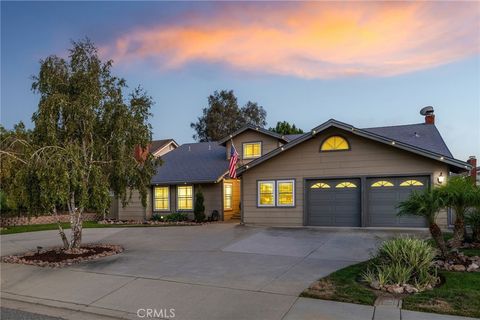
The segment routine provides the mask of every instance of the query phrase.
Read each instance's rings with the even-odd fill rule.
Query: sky
[[[126,79],[130,89],[141,85],[154,99],[152,122],[154,139],[173,138],[180,143],[191,142],[194,132],[190,127],[207,104],[207,97],[216,90],[233,89],[241,106],[250,100],[264,107],[267,112],[267,126],[274,126],[276,122],[286,120],[307,131],[333,117],[359,128],[424,122],[418,110],[427,105],[434,105],[437,126],[455,157],[464,161],[471,155],[480,156],[480,2],[213,2],[9,2],[1,1],[1,124],[9,129],[20,120],[32,127],[31,116],[38,106],[38,96],[31,91],[32,76],[39,72],[39,60],[53,54],[65,57],[71,41],[89,37],[97,45],[102,59],[113,59],[113,73]]]

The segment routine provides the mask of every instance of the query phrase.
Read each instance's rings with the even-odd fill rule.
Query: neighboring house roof
[[[161,157],[163,163],[157,168],[157,172],[151,179],[152,184],[170,184],[193,183],[210,183],[219,181],[228,171],[229,162],[226,158],[226,148],[215,142],[206,142],[202,143],[194,143],[184,144]]]
[[[288,142],[286,136],[271,131],[260,127],[249,124],[245,125],[245,126],[231,134],[219,141],[217,142],[221,145],[225,145],[227,141],[240,134],[247,130],[251,130],[256,131],[275,138],[283,141],[284,142]]]
[[[155,154],[159,152],[170,144],[172,144],[176,147],[180,146],[176,143],[174,139],[162,139],[160,140],[155,140],[151,141],[150,148],[150,152],[153,154]]]
[[[404,130],[386,129],[384,128],[396,128],[394,127],[386,127],[377,131],[390,136],[386,136],[373,132],[375,128],[363,129],[355,128],[354,126],[332,119],[329,120],[313,129],[302,136],[260,157],[241,167],[237,171],[239,174],[303,142],[312,138],[316,135],[328,128],[334,127],[348,131],[356,135],[383,143],[391,146],[397,148],[412,152],[438,161],[444,162],[449,165],[454,170],[460,172],[472,167],[467,162],[461,161],[453,158],[445,145],[448,155],[436,151],[445,152],[443,139],[440,136],[441,145],[437,145],[431,141],[432,139],[425,139],[430,142],[419,142],[414,139],[415,145],[404,142],[407,138],[404,134]],[[424,129],[434,133],[439,134],[436,129]],[[440,142],[438,139],[433,139],[436,143]],[[424,135],[428,131],[422,131]],[[434,126],[432,123],[428,126]]]
[[[435,125],[431,124],[420,123],[418,124],[392,126],[368,128],[364,128],[363,130],[401,142],[420,148],[434,152],[448,157],[453,158],[453,156],[444,141]]]

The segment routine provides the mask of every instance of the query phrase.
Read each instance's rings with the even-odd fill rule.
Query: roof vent
[[[191,146],[189,144],[188,149],[188,151],[191,151]]]
[[[417,138],[421,137],[420,136],[417,132],[414,132],[414,136]]]
[[[209,143],[208,148],[208,150],[211,150],[211,145]]]
[[[425,116],[425,124],[435,124],[435,120],[434,109],[432,106],[426,106],[420,110],[420,114],[424,116]]]

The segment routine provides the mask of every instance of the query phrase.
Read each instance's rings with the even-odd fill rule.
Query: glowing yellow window
[[[232,184],[230,183],[225,183],[224,186],[224,209],[229,210],[233,209],[232,208]]]
[[[340,182],[342,183],[338,183],[335,188],[355,188],[357,187],[356,184],[349,182]]]
[[[168,211],[169,209],[169,187],[167,186],[155,186],[154,189],[154,210],[159,211]]]
[[[350,148],[349,144],[346,139],[340,136],[333,136],[326,139],[321,146],[321,151],[332,151],[345,150],[349,150]]]
[[[279,180],[281,181],[277,181],[277,205],[280,206],[294,206],[294,180]]]
[[[250,143],[244,143],[243,146],[243,158],[246,159],[257,158],[261,156],[261,142],[254,142]]]
[[[192,210],[193,208],[193,186],[178,186],[177,189],[177,202],[178,210]]]
[[[375,182],[370,186],[373,187],[391,187],[395,185],[389,181],[383,180]]]
[[[273,181],[262,181],[258,182],[258,205],[261,206],[274,206],[275,204],[275,182]]]
[[[329,185],[325,183],[317,183],[313,184],[310,188],[314,189],[318,188],[322,188],[324,189],[326,188],[330,188],[330,185]]]
[[[421,182],[417,180],[405,180],[407,181],[403,181],[400,185],[401,186],[421,186],[425,185]]]

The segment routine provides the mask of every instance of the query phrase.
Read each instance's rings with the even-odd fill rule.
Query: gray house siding
[[[300,226],[305,224],[305,210],[304,206],[305,190],[304,184],[306,179],[351,178],[363,178],[378,176],[401,176],[426,175],[430,177],[431,183],[435,183],[441,171],[446,176],[449,171],[448,166],[438,161],[433,160],[352,134],[346,131],[334,128],[329,128],[313,138],[298,145],[246,171],[242,175],[243,221],[248,224],[276,225],[289,226]],[[257,207],[257,180],[295,179],[295,207],[282,208],[278,207],[262,208]],[[333,134],[339,134],[347,138],[350,144],[351,151],[319,152],[321,143],[324,139]],[[446,216],[443,212],[438,219],[442,226],[446,228]],[[362,205],[362,218],[365,214],[366,206]]]

